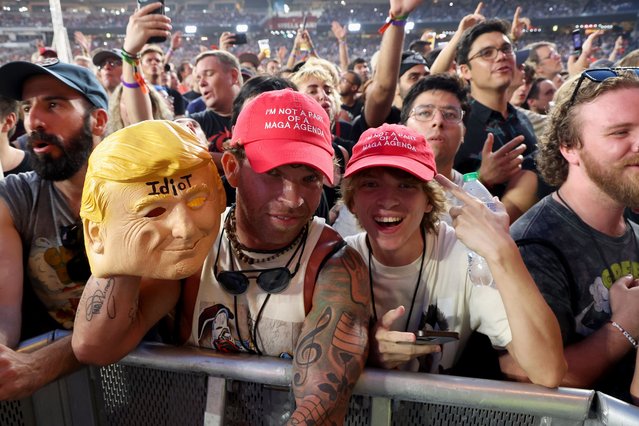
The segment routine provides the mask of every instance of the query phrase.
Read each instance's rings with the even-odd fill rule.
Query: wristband
[[[635,349],[637,349],[639,345],[636,339],[632,336],[622,327],[616,322],[614,321],[607,321],[612,324],[612,326],[618,330],[626,337],[633,347]]]
[[[409,14],[402,15],[396,17],[391,14],[390,14],[388,18],[386,20],[384,25],[382,25],[378,31],[378,33],[382,34],[387,30],[390,25],[397,26],[402,26],[402,27],[406,25],[406,21],[409,15]]]
[[[132,88],[132,89],[141,87],[139,86],[141,85],[137,82],[133,83],[129,83],[125,81],[125,80],[121,78],[120,80],[122,85],[127,88]]]
[[[121,48],[120,51],[123,57],[127,57],[133,60],[139,60],[141,57],[140,53],[134,54],[130,53],[123,48]]]

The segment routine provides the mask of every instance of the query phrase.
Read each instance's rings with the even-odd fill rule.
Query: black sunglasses
[[[284,267],[271,268],[262,270],[236,270],[218,272],[218,263],[223,235],[219,239],[216,259],[214,265],[214,275],[225,291],[230,294],[235,295],[239,295],[244,294],[247,290],[251,279],[255,279],[259,287],[264,291],[270,294],[276,294],[285,290],[300,268],[302,256],[305,247],[308,231],[308,226],[303,230],[302,244],[299,244]],[[300,250],[301,251],[296,265],[292,273],[288,268],[292,261]],[[229,261],[232,269],[233,268],[232,249],[229,247]],[[257,273],[257,276],[248,276],[247,273]]]
[[[608,68],[590,69],[583,71],[576,85],[570,100],[569,106],[572,106],[582,83],[586,78],[593,82],[600,83],[610,78],[620,76],[624,72],[632,71],[639,77],[639,67],[615,67],[613,68]]]
[[[74,282],[83,282],[87,281],[91,274],[90,266],[86,255],[83,238],[83,231],[82,224],[77,223],[72,225],[60,226],[60,236],[63,247],[73,252],[74,256],[66,262],[66,267],[69,278]]]

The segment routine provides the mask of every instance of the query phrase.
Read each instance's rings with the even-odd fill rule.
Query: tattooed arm
[[[178,281],[147,280],[128,276],[120,276],[108,278],[90,278],[83,292],[76,314],[72,343],[74,353],[82,363],[105,365],[116,362],[136,347],[150,328],[176,305],[180,290]]]
[[[342,424],[345,416],[351,392],[364,367],[368,350],[368,323],[370,316],[370,294],[366,266],[357,252],[349,247],[345,247],[332,257],[323,268],[318,278],[313,297],[313,307],[306,318],[297,346],[293,364],[293,388],[296,400],[296,410],[288,423],[295,425],[300,424]]]

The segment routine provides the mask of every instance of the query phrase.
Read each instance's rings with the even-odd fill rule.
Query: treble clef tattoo
[[[295,363],[301,368],[301,372],[295,374],[293,382],[295,386],[301,386],[306,380],[309,366],[317,361],[322,355],[322,346],[314,341],[316,335],[317,335],[327,328],[332,318],[332,311],[330,307],[327,307],[322,313],[315,328],[302,338],[301,342],[298,344],[294,359]]]

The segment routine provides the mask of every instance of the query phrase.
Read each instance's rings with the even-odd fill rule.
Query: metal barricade
[[[255,425],[276,424],[283,419],[273,414],[273,408],[292,403],[293,398],[289,388],[291,380],[291,362],[286,360],[248,355],[228,355],[190,347],[176,347],[154,344],[144,344],[119,363],[101,368],[91,367],[49,385],[30,398],[20,401],[0,402],[0,424],[9,426],[54,425],[110,426],[143,425]],[[568,388],[548,389],[537,385],[372,369],[366,369],[357,384],[350,402],[346,422],[348,426],[373,425],[532,425],[538,426],[575,425],[620,425],[639,424],[639,409],[609,396],[594,391]]]

